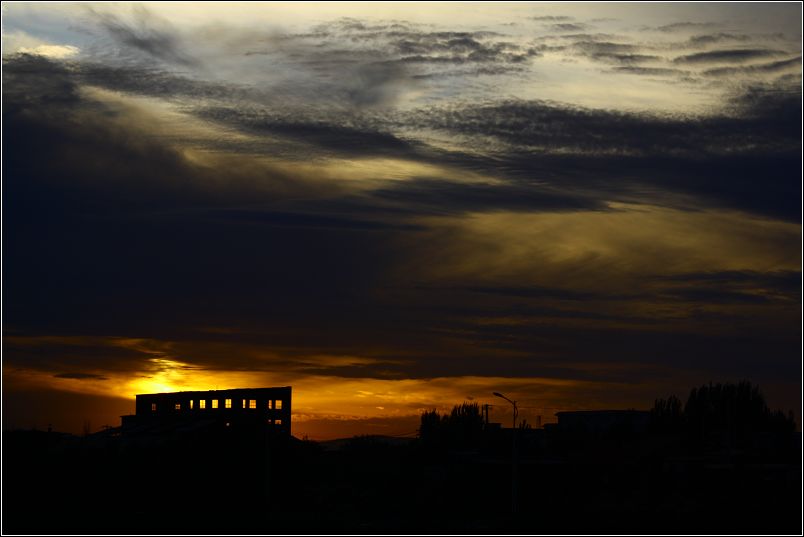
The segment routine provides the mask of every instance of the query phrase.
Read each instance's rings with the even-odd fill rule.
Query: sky
[[[793,409],[800,427],[801,373],[801,193],[802,5],[794,3],[6,3],[2,5],[3,135],[3,428],[97,429],[133,412],[136,393],[293,385],[293,435],[321,439],[367,434],[411,434],[425,409],[445,411],[466,400],[491,405],[491,420],[508,423],[511,409],[493,391],[517,401],[529,423],[550,422],[560,410],[650,408],[657,397],[686,396],[694,385],[747,379],[759,385],[772,408]]]

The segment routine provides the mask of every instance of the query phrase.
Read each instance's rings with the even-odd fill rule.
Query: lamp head
[[[504,398],[504,396],[498,392],[493,392],[493,395],[499,397]]]

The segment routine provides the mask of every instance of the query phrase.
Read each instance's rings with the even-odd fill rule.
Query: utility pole
[[[493,391],[493,395],[504,399],[513,405],[512,441],[512,514],[516,515],[517,511],[518,497],[517,499],[518,487],[518,463],[517,440],[517,421],[518,411],[516,402],[509,399],[500,393]]]

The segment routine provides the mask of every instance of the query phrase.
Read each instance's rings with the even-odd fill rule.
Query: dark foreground
[[[393,443],[379,439],[357,438],[334,450],[292,438],[218,437],[181,436],[156,444],[126,442],[110,434],[80,438],[31,430],[3,433],[3,533],[392,533],[801,533],[800,435],[791,439],[790,446],[768,452],[738,450],[689,453],[665,438],[645,438],[635,442],[608,442],[592,438],[574,438],[572,447],[531,438],[530,449],[523,432],[519,470],[518,513],[512,513],[510,451],[504,438],[495,445],[464,452],[428,447],[415,442]]]

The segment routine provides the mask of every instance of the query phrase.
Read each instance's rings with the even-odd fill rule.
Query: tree
[[[780,411],[772,412],[767,405],[766,400],[758,387],[745,380],[737,384],[729,383],[708,384],[692,389],[682,411],[680,401],[674,395],[667,399],[657,399],[651,412],[651,423],[653,431],[677,433],[683,432],[693,444],[702,445],[714,441],[734,447],[746,447],[757,434],[784,434],[794,431],[795,425],[792,414],[786,415]]]
[[[675,396],[671,396],[666,399],[656,399],[651,413],[650,420],[651,429],[655,431],[673,433],[679,432],[682,428],[683,413],[681,401]]]
[[[427,411],[422,414],[419,432],[419,437],[424,445],[432,447],[444,447],[456,449],[475,447],[480,443],[484,425],[484,421],[479,404],[465,402],[453,407],[449,415],[441,415],[435,410]]]

